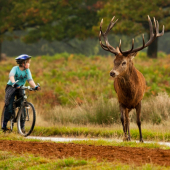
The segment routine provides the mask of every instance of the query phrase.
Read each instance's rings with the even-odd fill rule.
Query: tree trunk
[[[158,38],[156,38],[152,43],[152,44],[148,46],[147,54],[149,58],[157,58],[158,44]]]

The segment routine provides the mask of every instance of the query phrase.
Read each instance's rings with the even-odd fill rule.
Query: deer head
[[[111,70],[110,75],[110,76],[115,77],[121,75],[123,75],[129,68],[132,64],[133,64],[132,59],[136,56],[137,52],[147,47],[158,37],[162,36],[164,33],[164,25],[163,28],[162,33],[159,33],[159,25],[158,21],[155,20],[155,18],[153,18],[154,22],[154,30],[153,28],[151,20],[149,16],[148,17],[149,26],[150,34],[150,38],[148,42],[146,44],[144,38],[144,33],[142,36],[143,40],[143,44],[142,46],[135,49],[134,48],[134,39],[132,39],[132,46],[130,50],[126,51],[122,51],[121,48],[121,39],[120,42],[119,47],[116,48],[116,49],[109,44],[107,36],[110,30],[111,30],[118,20],[118,18],[114,23],[114,18],[116,17],[113,17],[105,33],[103,33],[102,29],[103,19],[101,20],[100,27],[99,39],[101,47],[105,50],[115,54],[114,64],[114,68]],[[103,36],[105,43],[104,45],[101,40],[101,36]]]

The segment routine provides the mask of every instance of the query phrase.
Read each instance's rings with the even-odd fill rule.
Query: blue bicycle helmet
[[[26,60],[31,58],[32,57],[27,55],[27,54],[23,54],[21,55],[16,58],[15,57],[17,64],[22,64],[22,62]]]

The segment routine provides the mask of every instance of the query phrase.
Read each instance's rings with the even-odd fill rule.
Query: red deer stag
[[[152,23],[149,16],[148,17],[149,26],[150,34],[150,38],[148,42],[146,44],[144,38],[144,33],[142,36],[143,40],[143,44],[142,46],[135,49],[134,48],[134,38],[132,41],[132,47],[130,50],[126,51],[122,51],[121,48],[121,39],[120,42],[119,47],[115,48],[109,44],[107,36],[109,32],[118,20],[118,18],[114,23],[114,16],[112,19],[105,33],[102,30],[103,19],[101,20],[100,27],[100,31],[99,38],[100,44],[103,49],[112,53],[115,54],[114,64],[114,68],[110,71],[110,77],[111,75],[114,79],[114,88],[117,94],[121,115],[121,120],[123,128],[124,134],[124,140],[131,140],[129,125],[130,127],[129,118],[129,113],[132,109],[136,108],[137,120],[137,124],[139,129],[140,137],[140,142],[143,142],[141,128],[141,122],[140,118],[141,112],[141,101],[143,97],[145,92],[146,84],[145,79],[141,72],[140,72],[134,67],[132,59],[136,56],[137,52],[147,47],[158,37],[163,35],[164,33],[164,25],[163,28],[162,33],[159,33],[159,24],[157,20],[156,22],[154,17],[154,33]],[[104,39],[105,43],[104,45],[101,40],[101,35]]]

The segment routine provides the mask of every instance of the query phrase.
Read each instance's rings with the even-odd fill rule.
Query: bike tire
[[[34,128],[36,120],[36,114],[35,109],[32,103],[27,102],[26,101],[22,107],[21,105],[21,107],[18,114],[17,123],[17,127],[18,131],[21,135],[25,137],[29,135],[30,135]],[[21,128],[21,122],[23,118],[24,117],[24,120],[26,124],[27,122],[28,123],[27,125],[25,124],[25,129],[24,132]],[[25,112],[24,110],[25,108]],[[23,115],[24,113],[24,116]]]

